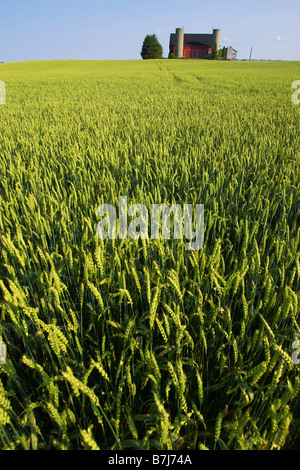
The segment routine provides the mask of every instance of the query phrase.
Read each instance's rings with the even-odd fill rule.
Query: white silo
[[[184,37],[184,28],[176,28],[176,33],[175,52],[176,58],[182,58],[183,56]]]
[[[217,51],[220,50],[221,34],[221,29],[213,29],[213,38],[212,49],[215,47],[215,43],[217,46]]]

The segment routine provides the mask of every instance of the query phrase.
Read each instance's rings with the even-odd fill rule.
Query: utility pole
[[[250,55],[249,61],[251,61],[252,56],[252,52],[253,48],[251,46]]]

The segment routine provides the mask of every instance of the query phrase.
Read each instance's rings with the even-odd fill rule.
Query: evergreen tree
[[[150,35],[147,35],[144,40],[142,48],[141,55],[143,59],[162,59],[163,49],[161,45],[158,40],[157,36],[154,34]]]
[[[217,49],[217,45],[215,42],[213,50],[213,54],[212,54],[214,59],[217,59],[218,52]]]

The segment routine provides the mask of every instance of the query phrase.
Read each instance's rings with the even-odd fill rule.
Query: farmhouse
[[[214,29],[211,34],[197,34],[184,33],[184,28],[176,28],[176,32],[170,34],[169,52],[175,54],[176,58],[203,58],[212,54],[215,44],[217,50],[220,50],[221,33],[221,29]],[[228,59],[233,60],[236,56],[236,51],[230,47],[230,51],[227,51]],[[235,56],[234,57],[233,51],[235,52]]]
[[[226,56],[225,54],[226,60],[237,60],[237,51],[230,46],[229,45],[226,49]]]

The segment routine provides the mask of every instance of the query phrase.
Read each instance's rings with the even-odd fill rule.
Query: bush
[[[141,55],[143,59],[162,59],[163,49],[161,45],[158,40],[157,36],[154,34],[152,35],[147,35],[144,40],[142,48]]]

